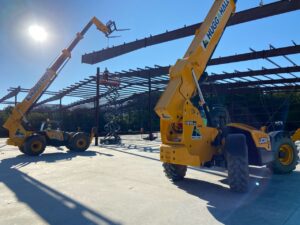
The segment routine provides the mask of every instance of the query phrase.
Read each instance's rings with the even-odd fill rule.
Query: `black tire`
[[[67,149],[71,150],[71,147],[68,142],[65,146],[67,147],[65,148],[69,148]]]
[[[25,154],[31,156],[37,156],[43,153],[45,149],[46,145],[46,141],[44,137],[40,135],[33,135],[29,137],[28,137],[25,142],[23,146],[24,155]]]
[[[68,137],[65,139],[68,140],[65,146],[66,146],[70,151],[72,147],[71,146],[71,142],[73,137],[75,133],[73,131],[72,133],[68,133]]]
[[[18,147],[21,153],[22,152],[24,154],[25,154],[24,150],[24,146],[22,145],[23,146],[18,146]]]
[[[278,174],[285,174],[290,173],[294,170],[295,170],[298,163],[299,158],[298,154],[299,152],[293,141],[287,136],[282,133],[272,137],[271,135],[272,149],[273,153],[274,151],[274,160],[270,165],[269,163],[268,167],[273,173]]]
[[[187,166],[181,165],[172,164],[168,163],[163,163],[163,166],[165,174],[168,178],[174,182],[178,181],[183,180],[186,174],[187,168]]]
[[[248,191],[249,179],[248,155],[248,149],[245,135],[241,134],[229,134],[226,138],[225,145],[226,157],[227,161],[228,177],[228,182],[231,190],[234,192],[244,193]]]
[[[85,133],[81,132],[77,132],[79,133],[74,134],[71,138],[68,144],[66,145],[69,150],[78,152],[82,152],[88,149],[89,145],[90,145],[90,141],[89,136]]]
[[[68,140],[65,146],[70,150],[71,150],[72,146],[71,148],[71,143],[72,139],[76,133],[77,132],[68,132],[67,135],[68,133],[68,137],[65,139]]]

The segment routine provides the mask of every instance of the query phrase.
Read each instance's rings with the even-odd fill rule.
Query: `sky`
[[[60,53],[74,38],[76,33],[80,31],[94,15],[104,23],[110,20],[114,20],[119,28],[130,28],[130,30],[118,33],[121,37],[108,40],[93,26],[72,53],[72,58],[48,90],[53,91],[58,91],[67,86],[95,74],[97,66],[102,70],[106,67],[112,72],[133,69],[140,67],[159,65],[163,66],[174,64],[178,58],[182,57],[193,37],[185,38],[149,47],[99,63],[95,65],[81,64],[81,54],[99,50],[108,46],[116,45],[164,32],[203,21],[214,1],[210,0],[188,0],[184,1],[174,0],[153,0],[149,1],[131,0],[124,1],[116,0],[0,0],[0,75],[1,79],[0,86],[0,98],[8,93],[7,88],[20,86],[24,88],[32,88],[47,68]],[[300,11],[290,13],[251,22],[227,28],[215,52],[213,57],[225,56],[235,54],[249,52],[249,47],[258,50],[268,49],[270,44],[276,47],[283,47],[292,45],[291,39],[300,45],[300,29],[296,27],[300,20]],[[275,68],[265,60],[256,60],[247,62],[208,67],[208,72],[220,73],[224,71],[231,72],[237,69],[244,72],[248,68],[259,69],[263,66],[267,68]],[[48,34],[47,40],[42,43],[35,42],[28,34],[28,27],[34,23],[44,27]],[[258,6],[261,0],[238,0],[236,12]],[[273,60],[283,66],[292,66],[283,57],[278,57]],[[64,98],[62,104],[67,104],[75,100],[71,98]],[[300,57],[295,55],[289,57],[300,64]],[[265,5],[275,0],[263,0]],[[20,94],[19,101],[25,96]]]

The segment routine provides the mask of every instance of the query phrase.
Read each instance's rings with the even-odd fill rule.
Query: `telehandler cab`
[[[182,59],[178,60],[175,65],[170,68],[170,80],[166,89],[162,95],[155,108],[156,113],[160,116],[160,126],[162,142],[160,149],[160,159],[163,163],[164,171],[167,177],[175,182],[183,179],[186,174],[187,166],[197,166],[213,165],[226,167],[228,171],[228,180],[231,190],[238,192],[246,192],[248,188],[249,172],[248,165],[254,165],[261,166],[266,165],[275,173],[288,173],[295,169],[298,161],[298,152],[294,144],[287,133],[278,131],[267,134],[248,125],[235,123],[224,124],[216,115],[213,108],[211,113],[207,106],[200,87],[202,78],[205,74],[205,70],[208,62],[212,55],[225,29],[227,22],[235,10],[237,0],[215,0],[211,9],[201,26],[196,32],[195,36],[190,46]],[[192,99],[196,94],[200,100],[198,104],[193,104]]]

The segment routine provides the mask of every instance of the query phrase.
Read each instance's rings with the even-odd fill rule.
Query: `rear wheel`
[[[89,138],[87,134],[82,132],[79,132],[72,136],[72,137],[69,142],[67,146],[71,151],[83,152],[83,151],[87,150],[90,144],[90,142]]]
[[[174,182],[182,180],[185,177],[187,169],[187,166],[179,165],[168,163],[163,163],[164,171],[166,176]]]
[[[279,174],[284,174],[292,172],[295,168],[298,163],[299,156],[298,158],[298,151],[295,145],[291,139],[290,138],[280,134],[272,138],[272,150],[274,153],[274,161],[269,165],[268,166],[274,173]]]
[[[40,135],[33,135],[29,137],[28,137],[25,142],[22,148],[19,148],[21,152],[23,149],[23,151],[26,155],[35,156],[42,154],[44,151],[46,146],[46,142],[44,137]]]
[[[248,155],[248,150],[246,142],[246,137],[242,134],[230,134],[226,137],[225,148],[227,160],[228,178],[229,187],[232,191],[242,193],[247,192],[248,188],[249,178]]]

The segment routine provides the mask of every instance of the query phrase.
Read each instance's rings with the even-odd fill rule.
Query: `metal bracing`
[[[0,99],[0,103],[3,103],[7,100],[13,97],[15,97],[15,105],[17,101],[16,97],[21,90],[21,87],[20,86],[12,90],[6,95]]]
[[[277,68],[264,68],[257,70],[248,69],[247,71],[242,71],[234,70],[234,72],[228,72],[224,71],[220,74],[212,73],[208,76],[207,80],[202,84],[206,92],[211,93],[219,92],[222,93],[238,93],[239,91],[244,93],[256,91],[281,91],[289,92],[290,90],[299,91],[300,77],[296,72],[300,72],[300,66],[289,58],[288,55],[300,53],[300,46],[293,42],[292,46],[277,48],[271,45],[269,50],[257,51],[250,48],[251,52],[229,56],[222,57],[211,59],[208,66],[213,66],[223,64],[258,59],[265,59]],[[149,90],[149,76],[151,81],[151,91],[163,91],[169,80],[168,74],[170,66],[159,66],[155,65],[154,67],[145,67],[145,69],[138,68],[135,70],[131,69],[127,71],[109,73],[109,77],[118,77],[120,84],[118,89],[120,96],[119,100],[125,99],[145,93]],[[91,103],[95,102],[97,85],[96,80],[96,76],[90,76],[57,92],[53,92],[49,91],[44,94],[53,95],[44,100],[37,103],[37,106],[57,100],[67,96],[76,97],[80,99],[62,108],[71,108],[83,104]],[[110,94],[105,84],[100,82],[100,85],[98,98],[104,99],[101,104],[106,104],[105,97]],[[283,57],[292,65],[287,67],[283,67],[270,58],[279,56]],[[18,88],[9,88],[11,92],[9,96],[17,92],[28,92],[30,89]],[[100,74],[100,80],[103,80],[103,74]]]
[[[138,68],[135,70],[124,71],[111,74],[109,76],[116,76],[120,77],[120,90],[121,97],[127,97],[135,93],[140,93],[146,91],[148,87],[148,77],[150,73],[153,90],[163,90],[169,79],[168,74],[170,66],[159,66],[155,65],[154,67],[147,67],[144,69]],[[266,85],[256,76],[263,75],[275,75],[272,73],[277,73],[294,72],[299,70],[299,68],[296,64],[291,67],[285,68],[263,69],[258,71],[248,70],[250,71],[241,72],[237,71],[233,73],[224,72],[223,74],[211,74],[208,81],[210,82],[221,83],[240,83],[244,86],[241,81],[249,82],[252,80],[256,80],[259,82],[253,85],[267,86],[268,85],[276,85],[276,81],[270,82]],[[81,104],[94,102],[96,89],[96,76],[91,76],[70,86],[69,86],[58,92],[53,96],[38,103],[38,105],[44,104],[61,98],[65,96],[71,96],[81,98],[80,100],[71,104],[66,107],[71,107]],[[272,48],[265,50],[246,53],[222,57],[211,59],[209,65],[211,66],[229,63],[258,59],[264,59],[279,56],[287,56],[287,55],[300,53],[300,46],[298,45],[289,46],[280,48]],[[100,97],[105,97],[107,90],[105,85],[101,85],[100,92]]]
[[[98,63],[139,49],[153,45],[162,43],[193,35],[194,35],[196,30],[200,27],[201,23],[188,26],[178,29],[160,34],[150,36],[140,40],[138,40],[109,48],[104,49],[92,53],[86,54],[82,56],[82,63],[93,64]],[[300,0],[281,0],[273,3],[258,7],[242,11],[235,14],[229,21],[228,27],[230,26],[252,21],[281,14],[286,13],[300,9]]]

